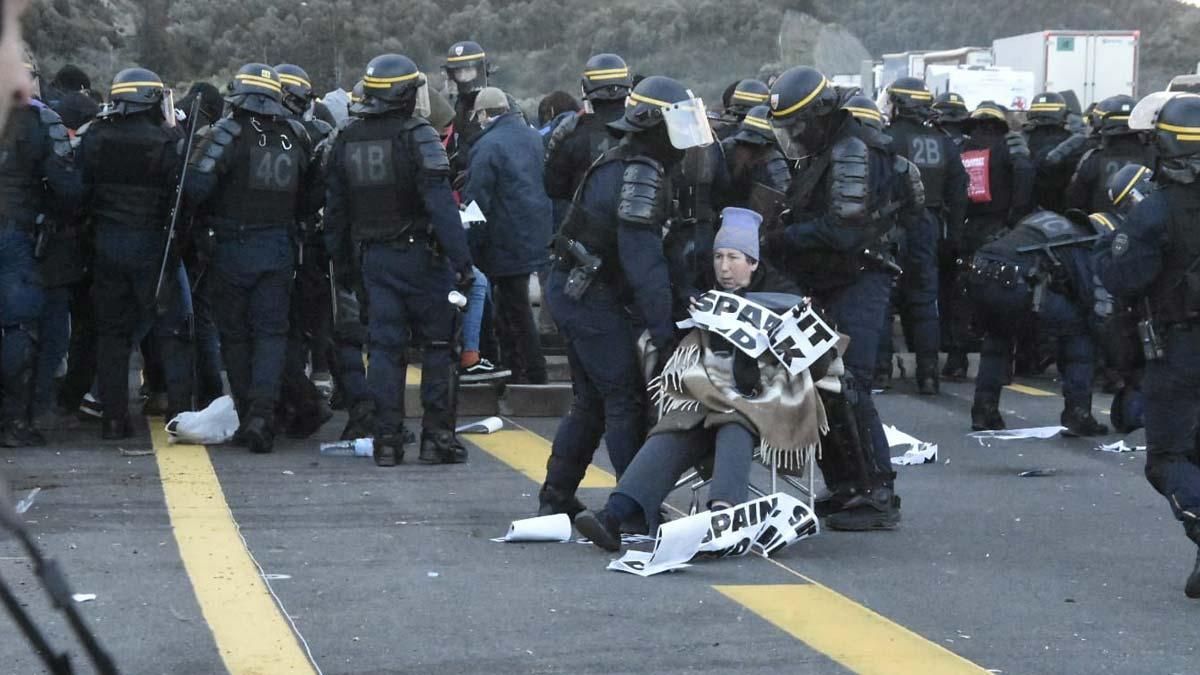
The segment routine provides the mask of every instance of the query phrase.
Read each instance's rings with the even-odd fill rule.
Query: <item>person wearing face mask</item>
[[[454,184],[459,185],[459,177],[468,167],[470,149],[475,139],[482,130],[474,115],[475,100],[481,90],[487,86],[490,64],[482,47],[476,42],[467,40],[454,43],[448,50],[443,68],[447,81],[447,93],[454,107],[454,119],[449,134],[447,149],[455,179]]]
[[[547,381],[546,366],[529,298],[530,275],[541,270],[548,263],[545,247],[553,231],[551,203],[543,188],[544,178],[543,149],[540,134],[526,123],[520,112],[511,110],[505,93],[496,87],[486,87],[475,98],[475,118],[482,130],[472,147],[463,203],[477,202],[487,221],[473,224],[469,231],[473,259],[490,281],[495,299],[497,331],[504,363],[511,368],[514,382],[544,385]]]
[[[670,395],[694,396],[700,405],[669,406],[601,509],[581,512],[574,519],[575,528],[595,545],[610,551],[619,550],[621,525],[637,527],[644,519],[649,532],[657,531],[660,507],[688,467],[712,464],[707,509],[716,510],[746,502],[749,496],[749,476],[755,449],[764,446],[799,451],[819,438],[821,401],[811,383],[822,376],[833,356],[823,358],[809,370],[790,376],[768,352],[757,360],[737,350],[721,336],[697,329],[684,340],[664,369],[664,377],[650,386],[659,392],[670,388]],[[761,260],[759,240],[760,214],[747,209],[730,207],[721,212],[721,225],[716,235],[710,270],[715,290],[744,297],[778,312],[803,303],[799,287]],[[664,387],[663,380],[680,383],[677,393],[672,383]]]

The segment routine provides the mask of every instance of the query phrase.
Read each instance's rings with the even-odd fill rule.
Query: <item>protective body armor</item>
[[[962,149],[964,163],[968,168],[968,174],[972,173],[971,166],[968,162],[977,161],[985,163],[987,198],[972,196],[967,208],[967,218],[989,215],[1000,215],[1007,218],[1011,207],[1014,189],[1012,163],[1009,141],[1004,133],[997,133],[989,129],[977,131],[967,138]],[[971,180],[973,185],[978,178],[973,174]]]
[[[887,134],[893,138],[893,148],[896,153],[903,156],[913,163],[919,170],[925,193],[925,203],[928,208],[941,209],[947,172],[946,160],[951,155],[948,146],[953,142],[948,135],[933,127],[926,126],[906,117],[899,117],[888,127]]]
[[[1090,246],[1077,240],[1091,236],[1095,233],[1056,213],[1048,211],[1037,211],[1026,217],[1016,224],[1008,234],[1001,238],[986,244],[979,249],[980,254],[990,258],[1018,263],[1023,260],[1032,261],[1045,254],[1038,251],[1028,251],[1021,254],[1020,249],[1031,246],[1043,246],[1051,248],[1068,245],[1077,245]]]
[[[1161,188],[1160,196],[1168,206],[1167,245],[1164,250],[1162,270],[1150,288],[1149,295],[1154,318],[1165,323],[1193,321],[1200,317],[1200,234],[1200,229],[1195,224],[1200,221],[1200,188],[1194,185],[1180,185],[1172,184]]]
[[[1112,206],[1107,193],[1107,185],[1112,176],[1125,166],[1132,164],[1147,166],[1154,166],[1152,153],[1134,136],[1119,136],[1106,139],[1101,146],[1087,153],[1080,162],[1080,171],[1095,172],[1090,178],[1092,181],[1087,211],[1090,213],[1109,210]],[[1085,167],[1085,163],[1096,165]]]
[[[48,108],[38,109],[28,107],[13,114],[0,142],[0,217],[21,227],[32,227],[37,216],[45,207],[45,193],[42,183],[41,153],[50,145],[50,151],[65,157],[71,153],[67,131],[56,113]]]
[[[226,134],[234,137],[224,147],[223,153],[231,153],[230,170],[222,178],[223,188],[212,202],[210,212],[218,226],[224,221],[253,226],[292,226],[296,221],[299,192],[311,158],[309,140],[302,124],[296,121],[265,118],[225,119],[217,123],[212,136],[214,145],[219,144]],[[203,159],[200,168],[205,166]]]
[[[442,150],[436,133],[428,123],[418,118],[389,117],[365,118],[354,123],[341,132],[342,155],[339,159],[346,178],[349,195],[349,215],[352,225],[352,237],[355,242],[373,242],[394,240],[404,236],[415,235],[426,236],[429,219],[418,185],[418,173],[422,166],[449,173],[449,166],[443,150],[438,158],[435,149],[425,147],[432,143]]]
[[[791,167],[776,145],[758,145],[738,142],[731,137],[722,142],[730,182],[726,197],[721,206],[732,206],[747,207],[755,185],[761,185],[781,193],[786,193],[791,183]]]
[[[619,139],[613,136],[607,127],[608,123],[620,117],[623,112],[623,106],[602,106],[594,113],[573,115],[564,120],[552,133],[546,149],[546,185],[548,196],[557,199],[570,199],[583,180],[591,164],[605,152],[619,143]]]
[[[91,211],[99,227],[110,226],[137,229],[161,229],[166,228],[171,199],[170,181],[176,165],[175,135],[156,124],[144,115],[133,117],[110,116],[91,124],[83,140],[88,150],[85,156],[86,170],[93,179]]]

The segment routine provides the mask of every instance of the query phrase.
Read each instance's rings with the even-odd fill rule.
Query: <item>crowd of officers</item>
[[[1200,473],[1195,452],[1200,398],[1200,242],[1193,224],[1200,215],[1200,96],[1108,97],[1079,116],[1057,92],[1038,94],[1021,120],[991,100],[970,110],[954,92],[934,96],[919,78],[897,79],[875,102],[805,66],[732,84],[714,114],[681,82],[665,76],[636,77],[619,55],[597,54],[583,66],[581,107],[560,91],[543,101],[544,166],[504,170],[543,178],[543,186],[513,183],[554,230],[536,267],[548,311],[566,343],[574,403],[558,427],[539,498],[541,514],[583,511],[575,494],[602,438],[619,476],[642,445],[653,414],[644,394],[648,375],[673,352],[690,300],[712,285],[713,240],[721,208],[743,206],[762,215],[760,262],[788,276],[849,340],[840,394],[822,391],[830,425],[820,462],[827,489],[817,507],[833,529],[891,529],[901,518],[887,442],[871,394],[892,379],[892,317],[900,313],[920,395],[938,395],[940,379],[966,379],[968,352],[980,350],[971,428],[1003,429],[999,392],[1014,377],[1057,363],[1065,401],[1060,420],[1071,436],[1107,433],[1091,412],[1095,370],[1116,393],[1111,420],[1120,432],[1147,427],[1147,477],[1200,545]],[[346,111],[328,110],[298,65],[246,64],[222,93],[198,84],[177,108],[157,73],[139,67],[119,72],[100,108],[66,72],[10,118],[0,154],[0,304],[3,446],[32,445],[86,399],[100,402],[104,438],[129,435],[129,357],[139,345],[149,386],[165,391],[164,414],[199,409],[223,393],[222,368],[241,420],[234,442],[269,453],[276,433],[308,437],[330,418],[329,406],[306,372],[330,369],[340,403],[351,413],[343,437],[373,436],[375,461],[384,467],[402,462],[405,444],[417,442],[422,463],[462,463],[467,452],[454,435],[463,320],[452,291],[475,298],[479,260],[496,250],[472,245],[458,213],[481,154],[492,167],[531,126],[510,98],[488,86],[489,62],[480,44],[460,41],[447,51],[444,99],[410,58],[388,53],[370,61]],[[402,415],[408,352],[422,349],[421,438],[406,433]],[[520,280],[496,288],[511,298],[527,292],[530,268],[516,267],[501,276]],[[519,345],[537,330],[516,310]],[[1200,555],[1186,592],[1200,597]],[[434,101],[453,111],[435,128]]]

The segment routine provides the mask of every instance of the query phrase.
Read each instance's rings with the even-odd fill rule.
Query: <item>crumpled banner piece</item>
[[[984,440],[1049,439],[1067,429],[1063,426],[1047,426],[1042,427],[1015,429],[978,431],[969,433],[968,437],[976,439],[982,444]]]
[[[625,572],[644,577],[690,566],[686,563],[698,552],[708,530],[708,511],[663,524],[658,529],[654,547],[650,553],[630,549],[621,558],[614,560],[606,567],[610,570]]]
[[[1097,445],[1096,449],[1104,452],[1121,453],[1140,451],[1146,450],[1146,446],[1130,446],[1122,439],[1115,442]]]
[[[900,466],[936,463],[938,454],[938,444],[922,441],[890,425],[884,425],[885,436],[890,447],[894,448],[899,447],[904,449],[904,455],[891,457],[891,464]]]
[[[566,542],[571,540],[572,534],[572,526],[569,518],[565,512],[553,515],[530,518],[513,521],[506,535],[492,540],[496,542]]]

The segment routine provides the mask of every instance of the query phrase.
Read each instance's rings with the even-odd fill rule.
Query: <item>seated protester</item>
[[[806,370],[794,377],[768,353],[757,361],[712,333],[697,329],[685,338],[650,389],[666,411],[620,480],[603,509],[578,513],[573,523],[581,534],[603,549],[620,550],[620,525],[646,520],[649,532],[655,532],[661,504],[688,467],[711,461],[713,468],[708,507],[715,510],[747,501],[749,474],[755,448],[762,445],[783,466],[793,465],[786,456],[817,444],[821,433],[827,429],[824,410],[813,383],[820,375]],[[717,290],[744,296],[748,293],[785,294],[787,309],[801,301],[798,287],[759,260],[759,213],[731,206],[722,212],[722,225],[714,241],[713,266]],[[826,371],[828,360],[822,359],[812,370]],[[721,408],[711,408],[709,401],[720,401]]]

